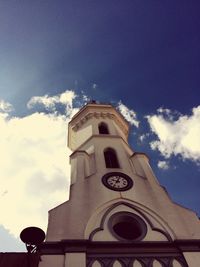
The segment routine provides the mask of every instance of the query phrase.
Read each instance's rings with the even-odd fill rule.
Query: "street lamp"
[[[23,230],[22,231],[20,235],[20,239],[26,244],[27,252],[28,250],[28,267],[32,266],[31,265],[31,255],[32,253],[36,253],[38,249],[38,245],[39,245],[43,242],[45,238],[45,234],[43,230],[37,227],[35,227],[31,226],[33,227],[28,227]]]

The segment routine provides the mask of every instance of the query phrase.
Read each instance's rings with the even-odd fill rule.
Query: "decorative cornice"
[[[106,109],[111,109],[115,111],[127,124],[128,125],[129,125],[128,121],[124,118],[122,114],[116,110],[116,109],[112,104],[108,103],[100,103],[102,104],[95,102],[97,103],[89,103],[84,106],[74,115],[69,123],[70,125],[72,121],[76,120],[78,116],[82,113],[86,113],[84,112],[88,109],[93,109],[93,107],[96,111],[97,107],[99,109],[105,110]]]
[[[70,156],[70,157],[77,151],[83,151],[82,148],[82,146],[83,148],[85,144],[94,138],[103,138],[103,139],[107,138],[111,138],[120,139],[124,144],[128,145],[127,141],[122,138],[121,136],[117,135],[105,134],[107,135],[100,134],[96,135],[95,133],[94,135],[92,135],[84,142],[78,147],[77,148]],[[129,148],[131,151],[130,147]]]
[[[125,254],[131,253],[132,255],[140,253],[142,254],[146,253],[150,253],[150,254],[154,253],[158,254],[159,253],[167,254],[171,253],[190,252],[200,252],[200,240],[194,240],[190,239],[186,240],[164,241],[137,241],[133,242],[115,241],[93,241],[81,239],[81,240],[78,239],[74,240],[63,240],[56,242],[46,242],[42,243],[39,247],[40,254],[43,255],[64,254],[68,252],[99,253],[122,253],[120,254],[127,253]]]
[[[92,118],[103,119],[107,118],[112,119],[118,124],[120,128],[124,133],[127,138],[128,136],[128,125],[124,123],[124,125],[121,121],[115,114],[108,112],[101,112],[93,111],[95,112],[90,112],[85,115],[85,116],[78,120],[72,128],[75,132],[76,131],[87,121]]]

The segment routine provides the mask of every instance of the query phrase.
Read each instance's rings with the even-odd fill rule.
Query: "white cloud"
[[[160,113],[164,113],[169,114],[171,113],[171,110],[166,108],[161,107],[158,109],[156,110]]]
[[[144,134],[142,135],[141,136],[140,134],[139,139],[142,143],[146,137],[146,135]]]
[[[156,134],[158,139],[151,142],[150,144],[152,149],[158,149],[162,155],[168,158],[172,155],[180,155],[184,159],[190,159],[199,163],[200,161],[200,137],[199,139],[200,133],[200,106],[199,106],[192,109],[192,114],[187,116],[180,115],[175,121],[170,113],[170,119],[164,118],[163,114],[147,116],[148,121],[150,125],[152,132]],[[169,111],[166,112],[169,113]]]
[[[66,146],[66,128],[67,122],[64,116],[58,116],[48,115],[41,113],[36,113],[22,118],[10,118],[0,117],[0,150],[2,154],[0,161],[1,169],[0,184],[1,182],[0,197],[0,204],[1,214],[0,223],[17,237],[24,227],[31,225],[38,225],[45,230],[46,228],[47,211],[54,206],[66,200],[68,195],[67,187],[69,178],[69,166],[67,157],[70,153]]]
[[[132,125],[135,125],[133,126],[138,127],[139,125],[139,121],[137,119],[136,113],[132,110],[130,109],[126,106],[120,101],[118,104],[118,107],[117,107],[126,120]]]
[[[36,105],[38,104],[43,106],[46,110],[56,112],[57,110],[57,105],[61,105],[65,107],[66,114],[72,116],[77,112],[77,110],[73,110],[75,112],[72,112],[72,104],[73,101],[76,97],[76,95],[74,91],[70,90],[66,90],[66,91],[60,94],[52,96],[48,96],[47,94],[43,96],[35,96],[31,98],[27,105],[28,108],[32,108]]]
[[[158,165],[157,163],[158,168],[165,170],[169,169],[169,163],[166,161],[158,161]]]
[[[93,90],[97,89],[97,84],[95,83],[92,84],[92,89],[95,89]]]
[[[39,103],[51,109],[52,113],[48,114],[35,112],[22,118],[18,117],[13,117],[4,112],[0,112],[0,149],[1,153],[0,162],[1,169],[0,174],[0,208],[1,212],[0,223],[4,227],[12,234],[18,237],[22,229],[28,226],[33,225],[38,226],[46,230],[48,210],[65,201],[68,199],[70,170],[69,159],[71,152],[67,147],[67,125],[72,115],[77,112],[78,108],[75,108],[73,102],[76,94],[72,91],[67,91],[62,94],[50,97],[46,95],[42,97],[33,97],[28,104],[30,108]],[[57,112],[56,107],[59,103],[65,105],[67,114],[63,115]],[[12,106],[8,103],[5,103],[7,107]],[[4,107],[4,111],[9,110]]]
[[[148,137],[149,137],[150,134],[148,133],[144,133],[146,134],[143,134],[139,136],[139,140],[142,142],[144,142],[144,140]]]
[[[0,112],[6,112],[7,113],[12,111],[13,110],[13,106],[9,103],[1,99],[0,100]]]

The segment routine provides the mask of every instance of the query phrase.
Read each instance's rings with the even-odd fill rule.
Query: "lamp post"
[[[31,226],[33,227],[28,227],[23,230],[22,231],[20,235],[20,239],[25,243],[27,249],[27,253],[28,267],[31,267],[31,263],[30,258],[31,258],[31,254],[36,253],[38,250],[38,245],[39,245],[43,242],[45,238],[45,234],[43,230],[37,227],[35,227]]]

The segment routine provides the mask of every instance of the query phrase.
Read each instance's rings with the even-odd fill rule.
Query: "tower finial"
[[[88,102],[91,104],[97,104],[97,101],[93,99],[92,99]]]

